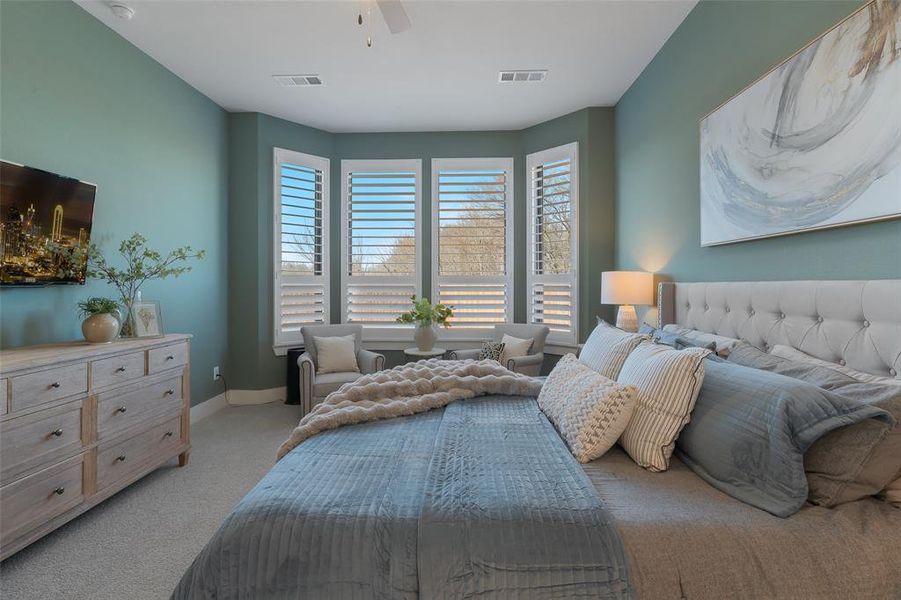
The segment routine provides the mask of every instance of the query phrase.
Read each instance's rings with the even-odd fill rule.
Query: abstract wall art
[[[868,3],[701,120],[700,145],[701,246],[708,246],[901,216],[901,0],[875,0]]]

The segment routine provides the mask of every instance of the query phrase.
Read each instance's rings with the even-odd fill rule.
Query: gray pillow
[[[781,517],[790,516],[802,507],[808,496],[808,485],[804,467],[804,452],[820,438],[836,428],[873,418],[892,423],[892,417],[878,408],[837,395],[805,382],[773,373],[725,362],[707,360],[705,367],[705,378],[689,423],[682,432],[677,443],[677,455],[697,474],[716,488],[742,501]]]
[[[717,346],[715,341],[706,342],[687,338],[680,334],[657,329],[644,322],[638,331],[639,334],[648,335],[654,343],[665,345],[680,350],[691,347],[697,347],[709,350],[715,352]]]
[[[747,344],[741,344],[730,355],[727,361],[792,377],[815,385],[847,398],[881,408],[893,416],[897,424],[893,427],[877,420],[869,420],[833,431],[819,439],[804,456],[809,486],[809,499],[815,504],[830,507],[875,495],[891,484],[901,469],[901,387],[891,384],[863,382],[827,367],[773,356]]]

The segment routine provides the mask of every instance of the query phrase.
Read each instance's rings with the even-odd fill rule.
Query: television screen
[[[0,161],[0,285],[83,284],[85,280],[87,251],[89,245],[96,185],[5,161]]]

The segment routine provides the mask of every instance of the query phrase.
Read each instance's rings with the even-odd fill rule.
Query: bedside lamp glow
[[[635,271],[611,271],[602,273],[601,294],[601,303],[619,305],[616,323],[617,327],[626,331],[634,332],[638,330],[637,316],[634,305],[653,305],[654,300],[653,279],[653,273]]]

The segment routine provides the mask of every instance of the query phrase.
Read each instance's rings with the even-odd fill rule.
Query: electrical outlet
[[[220,379],[221,378],[220,367],[218,366],[214,366],[213,371],[213,380],[216,381]]]

